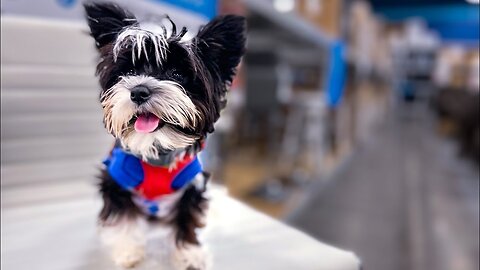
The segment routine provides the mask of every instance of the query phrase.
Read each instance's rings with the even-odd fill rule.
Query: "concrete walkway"
[[[388,117],[389,120],[374,137],[360,147],[345,167],[325,185],[318,186],[304,206],[293,217],[292,224],[317,238],[354,251],[362,258],[365,270],[474,270],[479,268],[478,252],[479,248],[479,177],[478,168],[468,161],[459,159],[456,153],[456,144],[435,134],[435,121],[424,104],[404,104]]]

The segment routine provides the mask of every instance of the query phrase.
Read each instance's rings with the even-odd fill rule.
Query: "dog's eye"
[[[184,83],[186,79],[185,79],[184,75],[177,70],[176,69],[172,69],[169,73],[169,77],[175,81],[180,83]]]
[[[178,72],[174,72],[173,74],[172,72],[172,77],[175,79],[177,79],[181,80],[183,76],[179,73]]]

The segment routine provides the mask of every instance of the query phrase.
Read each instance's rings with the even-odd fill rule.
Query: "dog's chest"
[[[133,201],[147,214],[157,216],[177,200],[181,193],[182,188],[186,186],[192,182],[197,174],[202,172],[202,167],[197,157],[187,155],[177,162],[174,167],[156,166],[150,164],[127,152],[120,148],[114,148],[109,157],[104,161],[107,171],[115,182],[124,189],[133,193]]]

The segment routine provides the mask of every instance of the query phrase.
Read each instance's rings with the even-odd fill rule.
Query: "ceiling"
[[[369,0],[375,12],[388,21],[402,21],[414,17],[418,17],[422,18],[426,21],[430,28],[437,32],[443,40],[448,41],[461,42],[471,44],[478,46],[480,35],[480,22],[479,5],[470,4],[465,0],[403,0],[399,1],[391,0]]]
[[[399,1],[391,0],[370,0],[371,5],[372,4],[375,9],[380,8],[387,7],[408,6],[412,6],[433,5],[448,5],[455,4],[453,5],[460,4],[467,4],[465,0],[403,0]]]

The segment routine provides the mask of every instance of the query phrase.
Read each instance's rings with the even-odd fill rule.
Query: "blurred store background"
[[[480,14],[478,0],[377,0],[363,1],[341,0],[156,0],[118,1],[144,18],[167,13],[179,24],[196,29],[217,14],[235,13],[245,15],[248,22],[248,50],[229,93],[228,105],[216,127],[216,133],[209,138],[203,159],[215,182],[225,185],[232,196],[323,241],[354,251],[363,259],[365,269],[374,270],[474,270],[479,268],[479,164],[480,158],[479,57]],[[2,0],[1,121],[2,208],[91,194],[94,189],[84,185],[95,174],[95,166],[109,148],[111,139],[102,128],[93,69],[95,57],[92,45],[83,32],[72,33],[68,27],[76,25],[85,30],[80,0]]]

